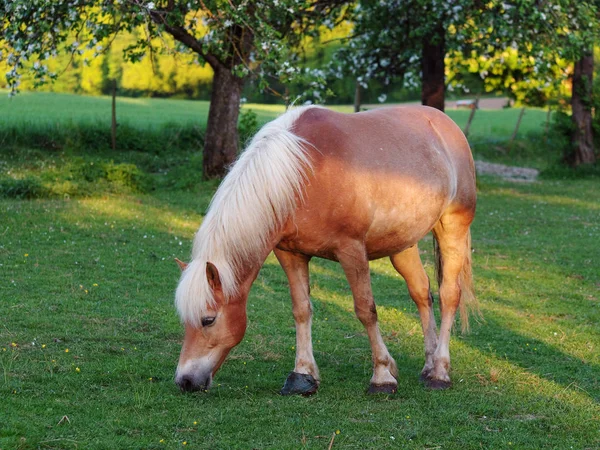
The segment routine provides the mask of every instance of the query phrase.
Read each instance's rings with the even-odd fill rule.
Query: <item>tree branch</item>
[[[166,19],[166,13],[164,12],[153,10],[149,10],[150,17],[155,24],[162,25],[167,32],[172,35],[175,39],[189,48],[198,54],[214,69],[222,64],[215,55],[203,51],[202,44],[181,25],[170,25]]]

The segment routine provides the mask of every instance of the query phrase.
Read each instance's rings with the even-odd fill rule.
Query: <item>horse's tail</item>
[[[478,302],[475,293],[472,272],[471,239],[471,234],[469,229],[466,245],[467,249],[464,262],[459,277],[459,285],[461,293],[459,306],[460,308],[461,328],[463,333],[469,332],[469,313],[473,312],[480,317],[481,315]],[[441,286],[442,280],[442,261],[441,254],[437,240],[434,235],[435,275],[439,286]]]

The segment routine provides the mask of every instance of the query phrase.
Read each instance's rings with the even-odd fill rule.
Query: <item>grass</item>
[[[80,123],[104,123],[110,125],[112,100],[110,96],[85,96],[70,94],[24,92],[10,99],[7,95],[0,95],[0,126],[13,125],[34,124],[38,125]],[[180,125],[205,124],[208,116],[209,101],[176,100],[153,98],[132,98],[118,97],[117,102],[117,111],[119,123],[145,128],[151,128],[175,123]],[[283,105],[269,105],[247,104],[243,107],[255,111],[261,121],[265,122],[274,118],[284,110]]]
[[[60,151],[16,147],[0,149],[1,170],[38,175],[52,186],[70,176],[73,161],[135,165],[154,181],[145,192],[93,190],[85,197],[54,197],[29,200],[0,198],[0,449],[57,448],[316,448],[568,448],[600,448],[600,285],[597,245],[600,234],[600,191],[596,180],[542,181],[531,184],[512,184],[487,177],[480,177],[478,212],[473,228],[475,282],[485,321],[473,321],[471,335],[454,334],[451,342],[453,389],[443,392],[426,391],[417,379],[423,363],[422,335],[417,313],[404,284],[385,259],[372,264],[373,283],[383,336],[400,369],[399,390],[394,396],[366,396],[371,371],[370,350],[363,327],[354,316],[349,289],[338,264],[316,259],[311,266],[315,355],[323,376],[319,393],[311,398],[282,397],[277,394],[294,363],[294,329],[287,283],[273,256],[269,257],[253,287],[248,303],[249,325],[245,340],[230,354],[209,394],[181,394],[173,382],[183,332],[172,303],[179,272],[172,258],[190,255],[191,241],[217,184],[197,182],[199,159],[190,146],[153,154],[137,151],[110,152],[74,147]],[[420,246],[428,273],[433,274],[430,237]],[[536,156],[521,156],[535,165]]]
[[[471,335],[453,335],[452,346],[454,388],[446,392],[426,391],[417,380],[423,361],[422,338],[415,306],[410,302],[405,287],[386,260],[372,263],[373,279],[383,334],[400,370],[398,395],[369,397],[364,393],[370,377],[370,351],[363,328],[354,316],[349,290],[338,265],[317,259],[313,265],[312,291],[315,309],[314,340],[323,380],[320,392],[313,398],[284,398],[276,395],[293,363],[294,330],[285,277],[271,256],[254,286],[248,304],[250,325],[244,342],[233,351],[208,394],[181,395],[172,380],[183,333],[171,302],[179,273],[172,258],[189,256],[191,240],[215,185],[200,185],[198,192],[157,192],[152,195],[111,196],[74,200],[1,201],[0,312],[4,320],[0,332],[0,394],[3,399],[0,448],[180,448],[185,444],[200,448],[326,448],[337,429],[333,448],[597,448],[600,444],[599,280],[594,242],[599,238],[600,193],[595,183],[583,181],[508,185],[486,178],[481,182],[478,216],[473,229],[475,277],[485,322],[475,323]],[[428,271],[432,272],[430,241],[421,246]]]
[[[49,93],[25,93],[11,98],[0,96],[0,148],[39,148],[56,151],[90,149],[101,152],[110,148],[110,122],[111,98]],[[182,150],[192,153],[203,147],[203,133],[208,113],[208,102],[179,100],[138,98],[117,98],[117,115],[119,126],[117,130],[117,143],[120,153],[127,151],[147,153],[164,156]],[[469,137],[475,157],[479,159],[520,166],[527,165],[542,170],[555,165],[560,160],[565,143],[553,133],[545,136],[546,111],[529,108],[524,116],[516,141],[509,147],[507,138],[512,135],[520,111],[516,109],[478,110],[471,126]],[[253,111],[259,124],[273,119],[284,111],[283,105],[267,105],[247,104],[242,107],[244,112]],[[446,112],[463,129],[466,125],[470,111],[450,109]],[[337,111],[350,112],[350,106],[333,106]],[[242,135],[247,136],[249,130],[243,130]]]
[[[107,96],[94,97],[69,94],[23,92],[12,99],[5,95],[0,95],[0,126],[40,124],[97,123],[110,124],[111,98]],[[145,98],[128,98],[118,97],[117,102],[117,112],[119,123],[145,128],[152,128],[175,123],[180,125],[193,124],[206,124],[209,102]],[[471,129],[471,136],[476,140],[504,140],[512,133],[520,110],[505,109],[503,110],[477,110]],[[539,132],[546,120],[546,111],[529,108],[524,116],[520,130],[523,135],[533,132]],[[244,104],[243,110],[252,109],[257,115],[261,123],[271,120],[284,111],[283,105]],[[466,125],[470,111],[449,109],[447,112],[462,128]],[[350,106],[333,106],[334,109],[345,112],[353,111]]]

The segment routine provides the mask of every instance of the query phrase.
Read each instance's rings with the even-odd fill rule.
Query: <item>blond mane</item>
[[[206,277],[206,263],[211,261],[218,269],[225,297],[229,299],[237,293],[240,270],[243,265],[263,263],[257,259],[263,254],[273,232],[287,220],[295,211],[298,198],[302,198],[304,182],[312,167],[307,149],[309,145],[292,131],[295,122],[306,110],[314,106],[294,108],[261,128],[235,163],[219,187],[211,202],[207,213],[194,239],[191,262],[182,274],[176,293],[175,303],[182,321],[198,326],[209,307],[214,307],[214,297]]]

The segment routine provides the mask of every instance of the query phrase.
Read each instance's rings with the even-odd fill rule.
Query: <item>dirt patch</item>
[[[480,161],[475,161],[476,170],[478,174],[487,174],[499,176],[507,180],[517,182],[531,182],[535,181],[539,173],[537,169],[518,167]]]

